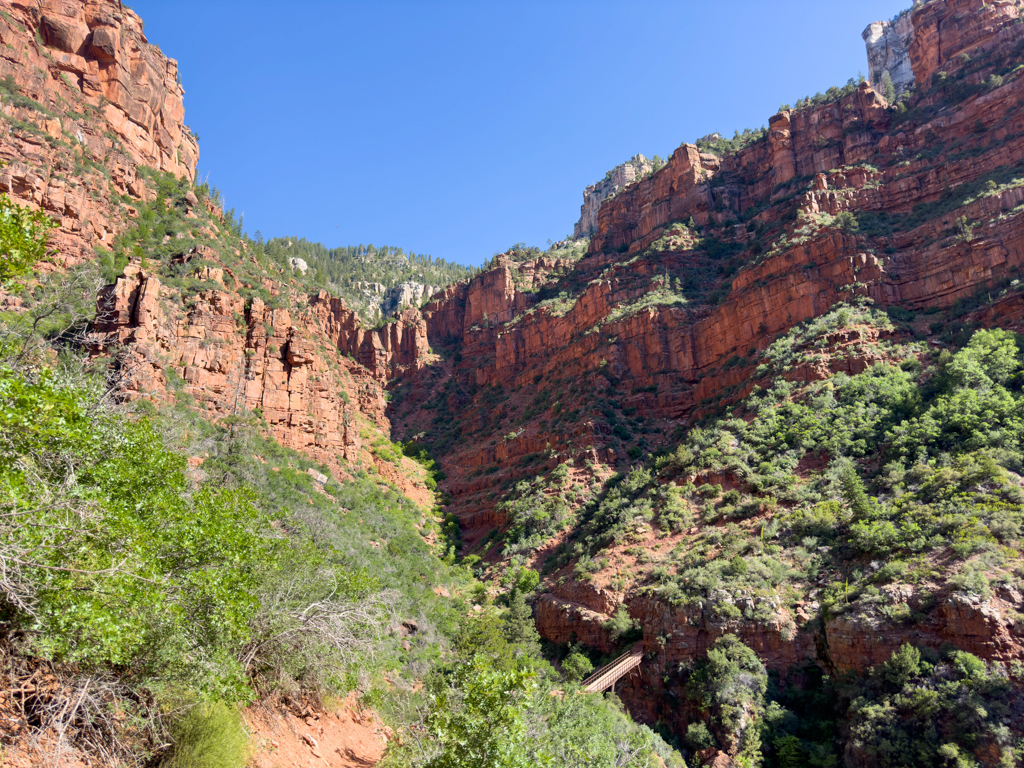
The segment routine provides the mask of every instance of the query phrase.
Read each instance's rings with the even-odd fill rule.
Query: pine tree
[[[504,618],[504,636],[509,643],[532,647],[536,646],[539,642],[539,636],[535,626],[531,607],[526,603],[525,594],[518,589],[513,589],[509,598],[509,609]]]
[[[891,105],[895,103],[896,97],[896,93],[894,84],[888,70],[884,70],[881,81],[882,86],[883,96],[888,104]]]
[[[841,478],[844,499],[848,504],[855,520],[862,520],[870,514],[871,508],[871,502],[852,463],[844,468]]]

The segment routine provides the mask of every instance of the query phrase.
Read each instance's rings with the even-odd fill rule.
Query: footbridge
[[[614,692],[614,686],[617,681],[637,668],[643,662],[644,648],[643,642],[639,642],[623,655],[596,671],[582,682],[582,689],[588,693],[600,692],[611,688]]]

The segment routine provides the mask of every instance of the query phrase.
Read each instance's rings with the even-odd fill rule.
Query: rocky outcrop
[[[611,616],[593,610],[585,605],[561,598],[551,593],[541,595],[536,604],[534,614],[536,625],[542,629],[545,638],[554,642],[563,644],[580,643],[606,654],[614,653],[616,646],[603,628],[604,624],[610,620]]]
[[[700,151],[695,145],[685,144],[677,149],[664,167],[651,176],[627,188],[600,209],[596,236],[591,240],[590,253],[621,250],[636,252],[653,243],[655,231],[670,223],[693,218],[696,225],[720,224],[734,219],[749,208],[770,203],[778,187],[798,177],[807,177],[864,161],[877,150],[877,131],[888,126],[889,118],[881,98],[865,83],[854,93],[837,102],[794,112],[786,110],[770,118],[768,138],[724,159]],[[716,177],[731,180],[722,185]]]
[[[952,74],[972,61],[994,51],[1012,49],[1019,40],[1019,29],[1015,22],[1021,17],[1024,4],[1019,0],[1002,0],[990,3],[979,0],[935,0],[916,7],[911,16],[914,29],[913,41],[909,49],[915,80],[924,86],[930,84],[933,76],[941,71]]]
[[[581,217],[574,227],[573,238],[587,238],[597,230],[598,212],[603,201],[615,194],[638,178],[651,171],[654,166],[641,154],[637,154],[627,162],[617,166],[606,174],[604,179],[586,188],[583,195],[584,201],[581,207]]]
[[[408,308],[419,308],[425,300],[437,293],[440,289],[439,287],[412,282],[404,282],[386,291],[380,305],[381,314],[390,315]]]
[[[506,323],[534,305],[537,301],[536,292],[552,273],[567,268],[567,262],[558,259],[542,258],[524,262],[514,262],[508,259],[499,259],[498,265],[472,280],[461,282],[437,292],[422,309],[422,315],[427,325],[429,338],[441,342],[464,339],[473,329],[483,327],[489,328]]]
[[[869,667],[886,661],[905,643],[938,650],[947,643],[986,659],[1008,662],[1024,658],[1024,641],[1019,634],[1018,611],[1024,604],[1016,590],[1008,589],[1001,595],[985,599],[978,595],[954,592],[949,594],[916,626],[895,622],[872,608],[849,611],[826,622],[820,662],[840,672],[851,671],[863,672]],[[921,594],[911,585],[890,585],[885,588],[889,603],[909,605],[916,610],[921,607]]]
[[[140,164],[192,180],[199,155],[197,140],[184,124],[183,89],[178,80],[177,64],[147,42],[140,17],[114,0],[16,0],[0,18],[0,80],[4,81],[0,120],[11,128],[0,136],[0,158],[9,164],[0,171],[0,191],[10,194],[17,202],[44,209],[61,223],[52,241],[69,264],[92,257],[95,246],[109,245],[128,215],[112,199],[113,194],[145,199],[147,186],[136,170]]]
[[[894,21],[876,21],[869,25],[862,34],[867,50],[869,80],[876,91],[883,94],[883,73],[888,72],[898,97],[914,84],[914,74],[911,64],[909,49],[914,37],[914,29],[909,13],[900,14]]]
[[[323,345],[331,331],[320,300],[315,301],[311,311],[294,318],[287,309],[270,309],[257,297],[248,307],[239,295],[226,291],[203,291],[187,309],[171,300],[157,278],[132,264],[114,284],[100,294],[93,336],[96,352],[103,353],[124,345],[118,364],[123,376],[122,389],[132,397],[163,399],[179,389],[214,419],[253,410],[262,415],[278,442],[301,451],[333,467],[356,460],[361,442],[358,427],[368,419],[380,429],[388,430],[383,391],[378,381],[366,368]]]
[[[397,315],[404,310],[421,307],[428,299],[438,293],[441,288],[412,281],[403,282],[390,288],[381,283],[360,281],[353,286],[360,296],[360,304],[370,320]]]
[[[428,351],[427,324],[416,309],[403,310],[393,322],[388,322],[378,329],[366,329],[358,315],[347,308],[343,301],[320,291],[310,302],[310,309],[319,322],[323,334],[335,349],[359,362],[381,384],[410,370],[416,370],[426,364],[425,358]]]

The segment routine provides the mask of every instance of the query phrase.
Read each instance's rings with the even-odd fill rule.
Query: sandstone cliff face
[[[341,353],[357,360],[382,385],[388,380],[397,377],[407,370],[414,370],[425,364],[428,351],[426,323],[415,309],[402,310],[395,322],[385,323],[381,328],[374,330],[364,328],[359,317],[341,302],[322,291],[310,303],[312,311],[321,323],[322,332]]]
[[[743,361],[789,329],[857,296],[908,309],[943,308],[1010,285],[1024,265],[1024,171],[1024,123],[1016,106],[1024,94],[1020,73],[990,81],[991,72],[1013,70],[1020,40],[1019,4],[934,0],[902,18],[897,32],[906,35],[922,118],[902,121],[867,83],[835,103],[774,115],[767,138],[723,159],[686,144],[654,175],[628,186],[602,205],[588,256],[534,279],[535,264],[503,263],[467,284],[449,287],[433,297],[423,312],[429,343],[458,351],[438,376],[425,366],[409,382],[409,396],[392,414],[398,434],[436,433],[447,442],[443,456],[454,511],[462,521],[468,550],[506,520],[498,505],[513,484],[569,460],[575,467],[615,465],[627,470],[625,450],[600,412],[609,402],[629,414],[634,440],[655,446],[702,414],[703,401],[743,397],[757,380]],[[674,716],[652,704],[678,664],[693,662],[723,633],[737,634],[778,672],[814,663],[834,672],[861,671],[884,660],[904,642],[936,648],[949,641],[986,659],[1024,659],[1016,618],[1018,596],[1009,592],[984,600],[945,590],[917,625],[901,625],[866,607],[824,617],[810,594],[798,607],[777,605],[772,620],[720,620],[713,612],[676,607],[599,579],[583,584],[569,571],[553,573],[535,611],[541,635],[557,642],[582,642],[607,654],[614,648],[603,626],[622,604],[641,624],[652,665],[619,691],[634,713],[651,721]],[[839,371],[861,372],[878,360],[878,338],[861,338],[873,350],[838,356],[828,364],[796,366],[786,377],[798,382],[820,379]],[[1024,329],[1021,293],[1017,289],[971,316],[984,325]],[[932,75],[944,71],[970,85],[969,94],[950,104],[948,92],[932,88]],[[832,218],[850,211],[862,219],[860,230],[845,229]],[[904,585],[891,601],[917,607],[917,591]],[[699,241],[712,234],[715,252]]]
[[[643,155],[639,154],[610,171],[603,180],[586,188],[584,192],[584,201],[581,207],[581,217],[574,227],[574,238],[588,237],[597,230],[598,212],[603,201],[631,183],[637,178],[652,170],[653,166]]]
[[[1024,78],[1012,69],[999,85],[985,61],[1016,55],[1021,2],[933,0],[880,34],[902,36],[918,88],[920,117],[900,120],[867,83],[837,102],[771,116],[768,137],[724,158],[685,144],[649,178],[642,159],[615,170],[607,189],[590,188],[578,229],[597,225],[587,256],[573,262],[550,255],[524,262],[505,257],[479,277],[434,292],[422,310],[407,308],[379,328],[368,328],[351,308],[323,290],[308,296],[288,288],[290,276],[260,278],[274,300],[244,300],[228,266],[213,252],[195,277],[214,285],[186,298],[135,264],[100,297],[95,343],[98,352],[122,345],[128,395],[161,398],[180,390],[216,419],[245,410],[260,412],[278,441],[308,453],[343,474],[350,463],[369,459],[366,442],[394,429],[395,438],[421,437],[436,446],[468,551],[507,520],[499,504],[516,482],[543,474],[566,461],[596,481],[630,468],[630,448],[653,451],[708,412],[710,400],[727,405],[758,383],[750,360],[777,336],[855,296],[906,309],[947,308],[982,291],[1008,286],[1024,265],[1024,117],[1016,105],[1024,98]],[[635,713],[652,721],[674,715],[658,710],[657,695],[678,665],[695,660],[723,633],[736,633],[778,672],[812,662],[832,671],[862,670],[884,659],[904,641],[936,647],[947,641],[990,659],[1024,659],[1015,616],[1024,606],[1010,591],[984,601],[944,590],[924,621],[904,627],[867,608],[823,616],[810,589],[797,604],[771,603],[771,619],[722,619],[709,608],[673,605],[642,593],[628,580],[643,573],[623,558],[617,565],[625,582],[613,586],[606,574],[582,583],[569,571],[551,574],[535,612],[538,628],[549,639],[615,650],[603,626],[622,604],[641,623],[652,662],[620,691]],[[83,4],[15,3],[18,21],[0,21],[0,36],[40,29],[47,50],[14,36],[18,53],[0,53],[0,67],[17,68],[24,93],[56,108],[63,79],[36,82],[5,56],[33,56],[46,71],[60,73],[64,61],[83,69],[76,98],[99,114],[88,75],[110,92],[99,129],[86,119],[75,153],[110,170],[115,189],[146,197],[136,164],[145,163],[191,177],[195,143],[181,126],[173,65],[146,45],[136,16],[114,14],[114,1]],[[61,251],[81,257],[120,226],[99,174],[84,173],[65,183],[46,168],[67,162],[67,130],[79,123],[5,101],[4,114],[36,125],[0,139],[0,153],[18,161],[0,172],[0,186],[62,215]],[[849,351],[859,338],[874,348],[792,368],[786,378],[803,382],[865,369],[880,358],[878,336],[859,329],[829,341]],[[1017,289],[974,314],[981,324],[1024,328],[1024,303]],[[955,105],[931,83],[940,71],[975,88]],[[904,65],[898,41],[887,40],[885,57]],[[378,463],[408,494],[426,493]],[[862,217],[860,230],[839,223],[848,212]],[[384,299],[384,285],[366,284],[367,296]],[[912,588],[891,600],[918,605]],[[739,596],[738,611],[755,608],[755,597]],[[956,189],[977,192],[950,203]],[[703,478],[730,487],[737,478]]]
[[[914,37],[914,28],[909,14],[902,14],[894,22],[884,21],[874,22],[867,27],[862,34],[867,49],[869,80],[878,92],[882,92],[883,73],[888,72],[892,80],[897,96],[901,94],[914,84],[914,74],[911,64],[909,49]]]
[[[374,463],[379,473],[419,503],[430,506],[433,494],[398,468],[371,455],[371,441],[390,435],[382,378],[400,374],[403,360],[415,365],[420,354],[414,342],[424,338],[422,321],[387,325],[381,332],[363,331],[356,315],[323,292],[306,301],[294,296],[296,309],[270,308],[258,297],[248,303],[236,292],[228,289],[203,291],[183,305],[177,291],[161,285],[160,279],[132,263],[120,278],[99,295],[92,337],[95,354],[115,354],[123,377],[122,390],[128,397],[164,400],[186,396],[213,420],[255,411],[281,445],[302,451],[343,477],[355,463]],[[226,270],[206,267],[200,277],[224,287]]]
[[[241,297],[229,291],[204,291],[187,309],[169,301],[158,278],[131,264],[119,280],[99,296],[97,315],[105,319],[94,326],[96,343],[101,350],[115,344],[128,344],[129,355],[121,367],[131,372],[126,387],[137,396],[162,398],[169,389],[181,388],[214,417],[259,410],[281,444],[301,450],[331,465],[355,460],[360,442],[355,414],[364,414],[386,427],[382,392],[363,367],[325,352],[321,344],[326,335],[314,310],[294,319],[288,309],[269,310],[258,297],[247,309]],[[216,269],[207,278],[223,283],[223,273]]]
[[[107,245],[123,225],[125,214],[111,202],[111,191],[143,200],[146,186],[135,170],[140,164],[192,179],[198,159],[198,142],[184,124],[183,90],[178,80],[177,64],[147,42],[140,17],[113,0],[13,0],[0,20],[0,79],[6,78],[8,94],[0,105],[0,120],[11,126],[0,139],[0,158],[9,164],[0,171],[0,191],[9,193],[20,203],[42,208],[61,222],[53,242],[69,264],[92,257],[95,246]]]
[[[669,223],[693,217],[698,226],[727,221],[752,207],[775,202],[779,186],[800,178],[863,162],[877,151],[878,133],[889,124],[882,100],[866,83],[855,93],[836,103],[796,112],[782,112],[769,119],[769,138],[725,159],[702,153],[693,145],[685,144],[675,151],[666,166],[651,177],[631,186],[601,207],[597,233],[591,242],[590,253],[626,248],[632,253],[646,247],[656,238],[655,231]]]
[[[1019,32],[1014,25],[1022,13],[1022,4],[1017,0],[1004,0],[990,4],[981,0],[943,0],[939,2],[929,2],[915,8],[911,18],[914,28],[914,38],[909,50],[915,80],[922,85],[930,83],[933,75],[941,71],[952,73],[969,64],[971,60],[1000,49],[1009,50],[1019,41]]]

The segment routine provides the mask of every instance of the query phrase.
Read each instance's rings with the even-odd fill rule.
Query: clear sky
[[[540,246],[571,233],[586,186],[635,153],[669,155],[679,144],[709,134],[763,126],[780,105],[845,82],[868,68],[861,32],[871,21],[893,17],[911,0],[736,0],[614,3],[597,0],[409,1],[127,0],[145,22],[148,39],[180,63],[188,124],[201,138],[200,176],[221,188],[228,206],[243,214],[246,231],[266,236],[299,236],[331,246],[358,244],[391,245],[475,266],[518,241]]]

